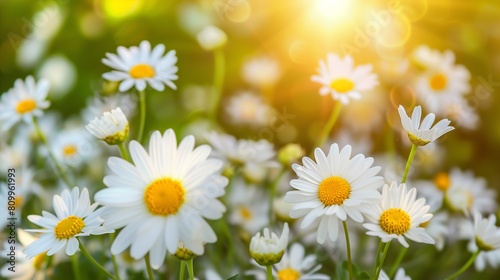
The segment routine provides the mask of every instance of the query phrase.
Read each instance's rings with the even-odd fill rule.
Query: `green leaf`
[[[236,280],[237,279],[239,275],[237,274],[231,277],[226,279],[227,280]]]

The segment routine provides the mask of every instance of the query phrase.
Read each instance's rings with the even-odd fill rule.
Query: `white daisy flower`
[[[399,268],[396,273],[393,279],[394,280],[411,280],[411,277],[410,277],[405,274],[405,270],[403,268]],[[382,270],[381,271],[378,280],[390,280],[389,276]]]
[[[254,126],[263,126],[271,124],[270,119],[273,111],[271,107],[263,102],[262,98],[250,92],[243,92],[239,94],[230,98],[227,105],[225,110],[233,124],[242,124]]]
[[[221,47],[227,42],[227,35],[222,30],[215,26],[210,25],[203,28],[197,35],[197,40],[201,47],[207,51],[211,51]]]
[[[38,77],[47,79],[51,86],[51,97],[55,98],[59,98],[67,94],[73,87],[76,81],[77,75],[76,68],[72,62],[62,55],[52,55],[43,62],[38,71]]]
[[[302,160],[303,166],[296,164],[291,166],[299,178],[289,182],[296,191],[289,191],[285,196],[285,201],[296,204],[290,214],[292,218],[304,217],[301,224],[301,228],[305,228],[311,225],[316,219],[320,219],[317,237],[317,242],[323,244],[328,236],[331,241],[337,240],[340,221],[345,221],[348,216],[356,222],[363,222],[363,212],[367,205],[375,203],[380,199],[380,194],[377,190],[383,185],[383,178],[377,175],[381,168],[372,166],[374,160],[361,154],[356,155],[351,160],[351,146],[347,145],[340,152],[338,144],[332,144],[327,157],[319,147],[315,151],[316,162],[306,156]]]
[[[268,57],[263,56],[254,58],[248,61],[243,65],[242,74],[245,81],[249,84],[257,88],[268,88],[276,84],[281,75],[280,67],[277,61]]]
[[[226,208],[217,198],[223,195],[228,180],[220,175],[221,161],[214,159],[207,159],[211,151],[210,146],[204,145],[194,148],[195,139],[191,136],[184,138],[178,146],[174,131],[169,129],[162,135],[158,130],[152,134],[149,146],[149,154],[137,141],[132,141],[129,146],[132,163],[120,158],[112,157],[108,160],[108,166],[114,173],[103,178],[107,188],[96,193],[95,200],[107,207],[104,213],[105,221],[104,225],[111,228],[122,228],[111,248],[112,254],[119,254],[129,247],[131,256],[136,259],[142,258],[149,252],[153,269],[158,269],[163,264],[167,250],[172,254],[176,252],[180,241],[185,244],[186,248],[198,255],[204,254],[203,243],[214,243],[218,238],[205,219],[219,219]]]
[[[175,65],[177,61],[176,54],[174,50],[169,51],[164,57],[165,47],[163,44],[159,44],[152,50],[149,41],[142,41],[139,46],[133,46],[128,49],[122,46],[117,48],[117,54],[106,53],[106,58],[101,60],[104,64],[117,70],[109,72],[103,74],[103,78],[110,81],[121,81],[119,90],[123,92],[135,87],[139,91],[143,91],[148,84],[157,91],[163,91],[166,85],[175,91],[176,85],[172,82],[178,79],[177,73],[178,69]]]
[[[464,98],[460,98],[455,102],[449,102],[443,105],[443,115],[448,117],[456,123],[459,127],[464,128],[471,130],[477,128],[480,122],[479,116],[475,110],[469,105],[468,101]]]
[[[355,67],[353,59],[351,56],[346,56],[342,59],[336,55],[329,53],[326,60],[327,61],[319,60],[320,67],[318,69],[319,75],[313,75],[311,80],[322,84],[319,93],[323,95],[331,94],[334,100],[338,100],[344,104],[348,104],[351,99],[360,99],[362,92],[373,89],[378,83],[377,75],[372,73],[372,65],[368,64]]]
[[[424,72],[416,78],[415,85],[417,96],[421,102],[425,104],[426,108],[433,112],[440,112],[451,103],[455,103],[462,99],[465,94],[470,91],[470,83],[469,85],[470,73],[463,65],[455,65],[455,57],[453,52],[449,50],[442,54],[437,51],[431,50],[427,50],[428,54],[421,54],[422,64],[425,68]]]
[[[114,94],[114,95],[106,97],[94,97],[87,100],[87,107],[83,111],[82,116],[85,122],[91,122],[94,118],[102,116],[106,112],[108,112],[118,107],[120,107],[125,115],[129,119],[134,115],[137,104],[137,97],[134,95],[119,93]]]
[[[43,79],[36,82],[32,76],[28,76],[24,81],[21,79],[17,79],[14,84],[14,87],[2,95],[0,101],[0,123],[3,131],[7,131],[15,124],[22,120],[27,123],[31,123],[34,116],[35,117],[41,117],[43,114],[43,110],[49,108],[50,102],[46,100],[49,90],[49,85],[48,81]]]
[[[104,220],[100,216],[102,209],[96,210],[98,203],[90,204],[89,194],[87,189],[83,188],[81,192],[77,186],[71,191],[65,190],[60,195],[55,195],[53,199],[53,203],[56,216],[46,211],[42,211],[42,216],[36,215],[29,215],[28,220],[37,225],[43,227],[43,229],[34,229],[26,231],[41,233],[40,238],[35,241],[26,247],[22,252],[31,258],[45,252],[50,256],[64,248],[66,254],[70,256],[74,254],[80,246],[77,237],[84,236],[112,233],[113,231],[101,226]]]
[[[447,224],[449,217],[448,213],[444,212],[434,213],[431,220],[420,225],[420,226],[424,228],[431,238],[435,240],[435,246],[437,250],[441,251],[444,247],[447,238],[449,233],[449,228]]]
[[[75,167],[77,167],[84,163],[88,162],[90,158],[96,154],[97,148],[94,139],[86,130],[73,128],[74,129],[65,130],[58,134],[50,144],[51,151],[52,151],[59,162]]]
[[[104,141],[110,145],[115,145],[123,143],[128,136],[129,128],[129,124],[127,119],[120,107],[117,108],[110,111],[112,112],[105,112],[100,118],[96,118],[89,123],[86,127],[89,132],[99,139]]]
[[[366,216],[372,223],[364,223],[363,226],[368,229],[367,234],[368,235],[381,237],[382,242],[386,243],[396,238],[403,246],[409,247],[405,237],[417,242],[431,244],[436,243],[426,232],[421,225],[431,219],[433,215],[428,213],[430,206],[425,205],[425,198],[416,199],[416,190],[414,187],[408,191],[405,183],[398,186],[396,182],[393,182],[390,187],[388,184],[384,185],[382,192],[382,200],[378,204],[369,205],[369,211],[365,212]]]
[[[264,228],[262,236],[260,232],[253,236],[250,242],[250,248],[249,248],[251,257],[259,264],[263,266],[273,265],[281,261],[288,243],[289,228],[287,223],[285,223],[281,236],[279,238],[274,232],[270,232],[268,228]]]
[[[495,225],[496,221],[495,215],[491,214],[487,218],[483,218],[479,212],[474,212],[474,222],[473,226],[474,232],[468,246],[468,250],[471,252],[476,252],[477,250],[481,250],[475,261],[475,267],[477,271],[483,271],[487,264],[495,269],[499,267],[500,263],[500,229]]]
[[[244,230],[253,235],[269,223],[269,203],[261,203],[264,201],[268,201],[268,198],[261,188],[257,186],[249,186],[239,178],[234,178],[231,187],[232,189],[230,193],[231,212],[229,216],[229,223],[236,225],[240,225]]]
[[[448,125],[452,122],[447,119],[441,120],[437,123],[431,128],[433,124],[436,116],[432,113],[428,114],[421,123],[421,119],[422,111],[421,106],[416,106],[413,111],[411,119],[408,116],[402,105],[399,105],[398,111],[401,119],[402,124],[404,128],[407,132],[409,138],[413,144],[420,146],[424,146],[433,141],[434,141],[443,135],[455,129],[451,126]]]

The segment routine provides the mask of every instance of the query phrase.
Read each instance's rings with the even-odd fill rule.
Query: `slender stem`
[[[114,272],[117,280],[120,280],[120,277],[117,263],[115,255],[114,256],[111,252],[111,258],[113,265]],[[110,248],[111,246],[111,245],[114,241],[116,233],[114,232],[110,234]]]
[[[63,169],[62,165],[60,164],[55,156],[52,152],[48,144],[47,140],[40,127],[35,117],[33,117],[33,121],[35,129],[39,137],[48,150],[49,155],[54,163],[58,173],[69,188],[72,188],[73,186],[70,181]]]
[[[193,260],[195,259],[191,259],[188,261],[187,262],[189,277],[190,280],[194,280],[194,269]]]
[[[333,109],[329,119],[328,120],[322,132],[321,132],[319,140],[316,146],[321,148],[325,142],[329,135],[340,113],[342,107],[342,103],[340,102],[336,102]]]
[[[386,243],[383,251],[381,261],[380,259],[380,264],[378,266],[377,271],[375,277],[375,279],[379,279],[379,276],[382,270],[383,264],[385,260],[389,247],[391,243],[390,241]]]
[[[418,146],[414,144],[412,144],[411,150],[407,161],[404,173],[402,179],[402,183],[405,183],[407,178],[408,173],[412,162],[416,153]]]
[[[80,241],[79,239],[79,247],[82,253],[87,259],[104,273],[110,278],[112,279],[116,279],[116,277],[109,272],[91,256]]]
[[[138,136],[137,140],[140,144],[142,141],[144,130],[146,115],[146,99],[145,92],[144,90],[139,92],[140,100],[140,120]]]
[[[343,221],[343,225],[345,236],[346,242],[346,246],[348,259],[348,263],[349,279],[351,280],[353,279],[352,262],[351,250],[350,243],[349,235],[348,230],[348,226],[346,221]]]
[[[126,160],[126,161],[130,161],[130,159],[125,146],[124,142],[123,142],[119,144],[118,147],[122,156],[122,158]]]
[[[80,274],[78,260],[78,256],[75,254],[70,257],[73,271],[74,277],[75,280],[80,280]]]
[[[213,52],[214,56],[214,68],[213,87],[213,91],[210,102],[210,117],[214,122],[216,118],[216,114],[219,103],[222,96],[222,89],[224,81],[225,69],[225,58],[223,50],[219,48]]]
[[[377,274],[377,270],[380,262],[380,257],[382,250],[383,245],[384,247],[384,243],[380,240],[377,251],[376,256],[375,266],[373,267],[375,267],[374,274]]]
[[[457,277],[468,269],[468,268],[474,261],[479,254],[480,252],[480,250],[477,250],[465,264],[456,272],[452,275],[445,279],[448,280],[454,279]]]
[[[277,186],[281,179],[287,171],[287,169],[286,168],[282,168],[279,174],[274,180],[270,186],[270,199],[269,203],[270,207],[269,216],[269,221],[270,225],[272,225],[274,220],[274,208],[273,210],[274,199],[276,195],[276,190]]]
[[[271,265],[267,265],[269,266],[266,266],[267,278],[267,280],[273,280],[272,270],[272,266]]]
[[[396,272],[401,262],[404,258],[404,257],[408,251],[408,249],[407,247],[403,247],[400,251],[395,262],[394,263],[388,275],[390,279],[391,278],[392,280],[392,278]]]
[[[180,267],[179,280],[184,280],[185,268],[185,261],[181,261],[180,263]]]
[[[150,263],[149,254],[149,253],[143,258],[145,259],[147,271],[148,277],[149,280],[154,280],[154,277]]]

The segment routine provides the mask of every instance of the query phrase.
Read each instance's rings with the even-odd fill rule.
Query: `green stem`
[[[350,243],[349,235],[348,230],[348,226],[346,221],[343,221],[343,226],[345,235],[347,252],[348,259],[348,263],[349,279],[351,280],[353,279],[352,262],[351,250]]]
[[[394,276],[401,262],[408,251],[408,249],[407,247],[403,247],[400,251],[395,262],[394,263],[388,275],[391,280],[393,276]]]
[[[75,254],[70,257],[73,271],[74,277],[75,280],[80,280],[80,273],[79,269],[78,258],[76,254]]]
[[[412,162],[416,153],[418,146],[414,144],[412,144],[411,150],[407,161],[404,173],[402,179],[402,183],[405,183],[407,178],[408,173]]]
[[[180,263],[180,267],[179,280],[184,280],[185,268],[185,261],[181,261]]]
[[[384,247],[384,243],[380,240],[377,251],[376,256],[375,267],[374,265],[375,269],[374,272],[375,276],[377,274],[377,270],[380,262],[380,257],[382,250],[383,245]]]
[[[465,264],[456,272],[452,275],[445,279],[448,280],[454,279],[457,277],[468,269],[469,267],[474,261],[479,254],[480,252],[480,250],[477,250]]]
[[[73,186],[68,178],[65,173],[62,166],[58,161],[55,156],[52,152],[48,144],[47,140],[40,127],[35,117],[33,117],[33,121],[35,129],[39,137],[48,150],[49,155],[54,163],[56,167],[57,171],[63,180],[69,188],[72,188]]]
[[[149,254],[149,253],[143,258],[145,259],[147,271],[148,277],[149,280],[154,280],[154,277],[150,263]]]
[[[375,279],[379,279],[379,276],[382,270],[383,264],[385,260],[389,247],[391,243],[390,241],[386,243],[385,242],[385,246],[382,255],[382,257],[376,271]]]
[[[114,256],[111,252],[111,258],[113,265],[114,272],[117,280],[120,280],[120,277],[115,255]],[[110,244],[111,242],[110,248],[113,243],[115,238],[116,233],[115,232],[110,234]]]
[[[272,266],[271,265],[267,265],[266,268],[267,276],[267,280],[273,280],[272,270]]]
[[[140,120],[138,136],[137,140],[140,144],[142,141],[144,131],[146,115],[146,99],[145,92],[144,90],[139,92],[140,101]]]
[[[188,261],[187,262],[189,277],[190,280],[194,280],[194,269],[193,260],[195,259],[191,259]]]
[[[342,107],[342,103],[337,101],[335,104],[329,119],[328,120],[322,132],[321,132],[319,140],[316,146],[320,148],[322,147],[329,135],[340,113]]]
[[[124,142],[123,142],[119,144],[118,147],[122,156],[122,158],[126,160],[126,161],[130,161],[130,159],[125,146]]]
[[[82,253],[87,259],[104,273],[110,278],[112,279],[116,279],[116,277],[109,272],[96,261],[88,252],[80,241],[79,239],[79,247]]]
[[[287,171],[287,169],[283,167],[279,174],[274,180],[270,186],[270,199],[269,203],[270,207],[269,216],[269,221],[270,225],[272,225],[274,220],[274,208],[273,210],[274,199],[276,195],[276,192],[277,186],[281,179]]]
[[[210,108],[209,109],[210,117],[215,123],[216,118],[216,114],[219,103],[222,96],[222,89],[224,81],[225,69],[225,58],[223,50],[219,48],[213,52],[214,56],[214,67],[213,88],[213,92],[211,96],[210,105],[209,103]]]

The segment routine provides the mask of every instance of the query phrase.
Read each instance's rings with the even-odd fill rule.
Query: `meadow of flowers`
[[[271,279],[286,280],[367,279],[499,279],[500,229],[497,225],[500,154],[499,100],[496,95],[500,82],[500,54],[494,52],[500,45],[500,4],[487,0],[473,2],[431,1],[256,0],[147,1],[143,0],[55,1],[0,0],[0,131],[0,206],[0,279]]]

